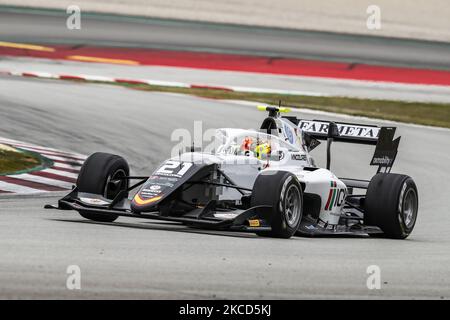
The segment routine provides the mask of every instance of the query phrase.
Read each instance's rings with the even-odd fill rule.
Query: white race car
[[[103,153],[94,153],[83,164],[75,188],[58,202],[58,206],[45,207],[66,210],[76,210],[87,219],[104,222],[112,222],[120,216],[176,221],[193,227],[253,232],[261,236],[287,238],[293,236],[370,235],[399,239],[405,239],[414,228],[418,210],[418,192],[413,179],[408,176],[390,173],[395,159],[400,138],[393,140],[396,127],[382,127],[315,120],[304,120],[293,117],[282,117],[283,108],[263,107],[270,114],[263,122],[260,130],[217,129],[214,147],[208,152],[196,152],[194,148],[165,161],[149,176],[142,177],[130,176],[128,163],[120,156]],[[377,145],[371,164],[379,167],[377,173],[370,181],[336,177],[330,170],[330,148],[333,141],[369,144]],[[327,168],[317,167],[309,152],[319,144],[319,140],[327,140]],[[138,190],[129,197],[133,188]]]

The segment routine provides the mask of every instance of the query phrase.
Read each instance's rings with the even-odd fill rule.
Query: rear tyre
[[[271,224],[271,231],[265,232],[257,232],[258,236],[263,236],[281,238],[290,238],[298,229],[302,218],[303,206],[303,193],[302,188],[295,175],[291,173],[282,171],[276,172],[268,172],[260,174],[257,178],[254,184],[251,200],[251,207],[265,205],[271,206],[271,208],[264,208],[258,209]]]
[[[384,237],[396,239],[404,239],[409,236],[413,229],[417,218],[418,208],[418,194],[416,185],[412,178],[406,175],[386,173],[379,173],[373,177],[369,184],[364,205],[365,209],[364,222],[366,225],[379,227],[383,232],[382,236],[379,234],[373,235],[377,237]]]
[[[119,192],[128,188],[128,180],[118,180],[118,178],[129,176],[129,167],[125,159],[119,156],[106,153],[97,152],[88,157],[81,168],[77,181],[77,187],[79,192],[83,192],[97,194],[109,199],[113,199]],[[87,219],[100,222],[114,222],[119,216],[112,214],[100,214],[83,211],[79,211],[80,215]],[[121,181],[117,183],[112,183],[112,181]]]

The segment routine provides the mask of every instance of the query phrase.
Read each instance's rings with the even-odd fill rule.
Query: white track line
[[[70,177],[71,178],[75,178],[75,180],[78,176],[78,174],[72,173],[71,173],[64,171],[52,169],[48,168],[50,169],[46,169],[39,171],[41,172],[45,172],[62,176]]]
[[[58,154],[46,152],[40,151],[42,152],[37,151],[33,151],[39,153],[47,158],[55,160],[61,160],[77,162],[83,163],[85,160],[86,159],[82,159],[74,155],[75,156],[66,155],[62,154]]]
[[[36,176],[29,174],[21,174],[17,175],[11,175],[10,177],[19,179],[29,181],[40,183],[48,185],[55,186],[68,189],[69,190],[71,189],[73,184],[68,182],[37,176]]]
[[[81,167],[79,166],[75,166],[67,164],[61,163],[55,163],[53,167],[50,167],[56,170],[58,170],[58,168],[69,169],[75,170],[79,171]]]
[[[253,87],[212,85],[200,83],[188,83],[172,81],[166,81],[154,79],[143,79],[113,78],[97,75],[75,74],[52,74],[47,72],[33,71],[29,72],[15,71],[5,71],[4,74],[9,74],[15,76],[28,76],[40,78],[65,79],[65,80],[69,79],[89,81],[115,82],[118,83],[139,83],[157,86],[163,86],[183,88],[202,88],[206,89],[211,88],[237,92],[262,93],[269,93],[293,95],[318,96],[326,96],[326,94],[322,93],[307,91],[285,90],[258,88]]]
[[[43,155],[47,158],[53,160],[57,160],[61,161],[70,162],[76,163],[81,165],[84,161],[82,160],[77,160],[64,157],[60,156],[47,155]]]
[[[25,194],[39,193],[44,192],[41,190],[14,184],[5,182],[4,181],[0,181],[0,190],[5,191],[16,193]]]

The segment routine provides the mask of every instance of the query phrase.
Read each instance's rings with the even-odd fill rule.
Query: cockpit
[[[300,149],[296,146],[284,141],[276,136],[251,130],[233,129],[216,129],[215,142],[217,147],[215,151],[216,154],[227,155],[233,155],[253,157],[261,160],[265,159],[280,160],[280,156],[281,152],[300,152]]]

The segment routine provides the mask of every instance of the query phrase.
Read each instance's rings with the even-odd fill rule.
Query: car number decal
[[[181,177],[191,168],[193,164],[190,162],[184,162],[169,160],[164,163],[156,172],[156,174],[174,176]]]

